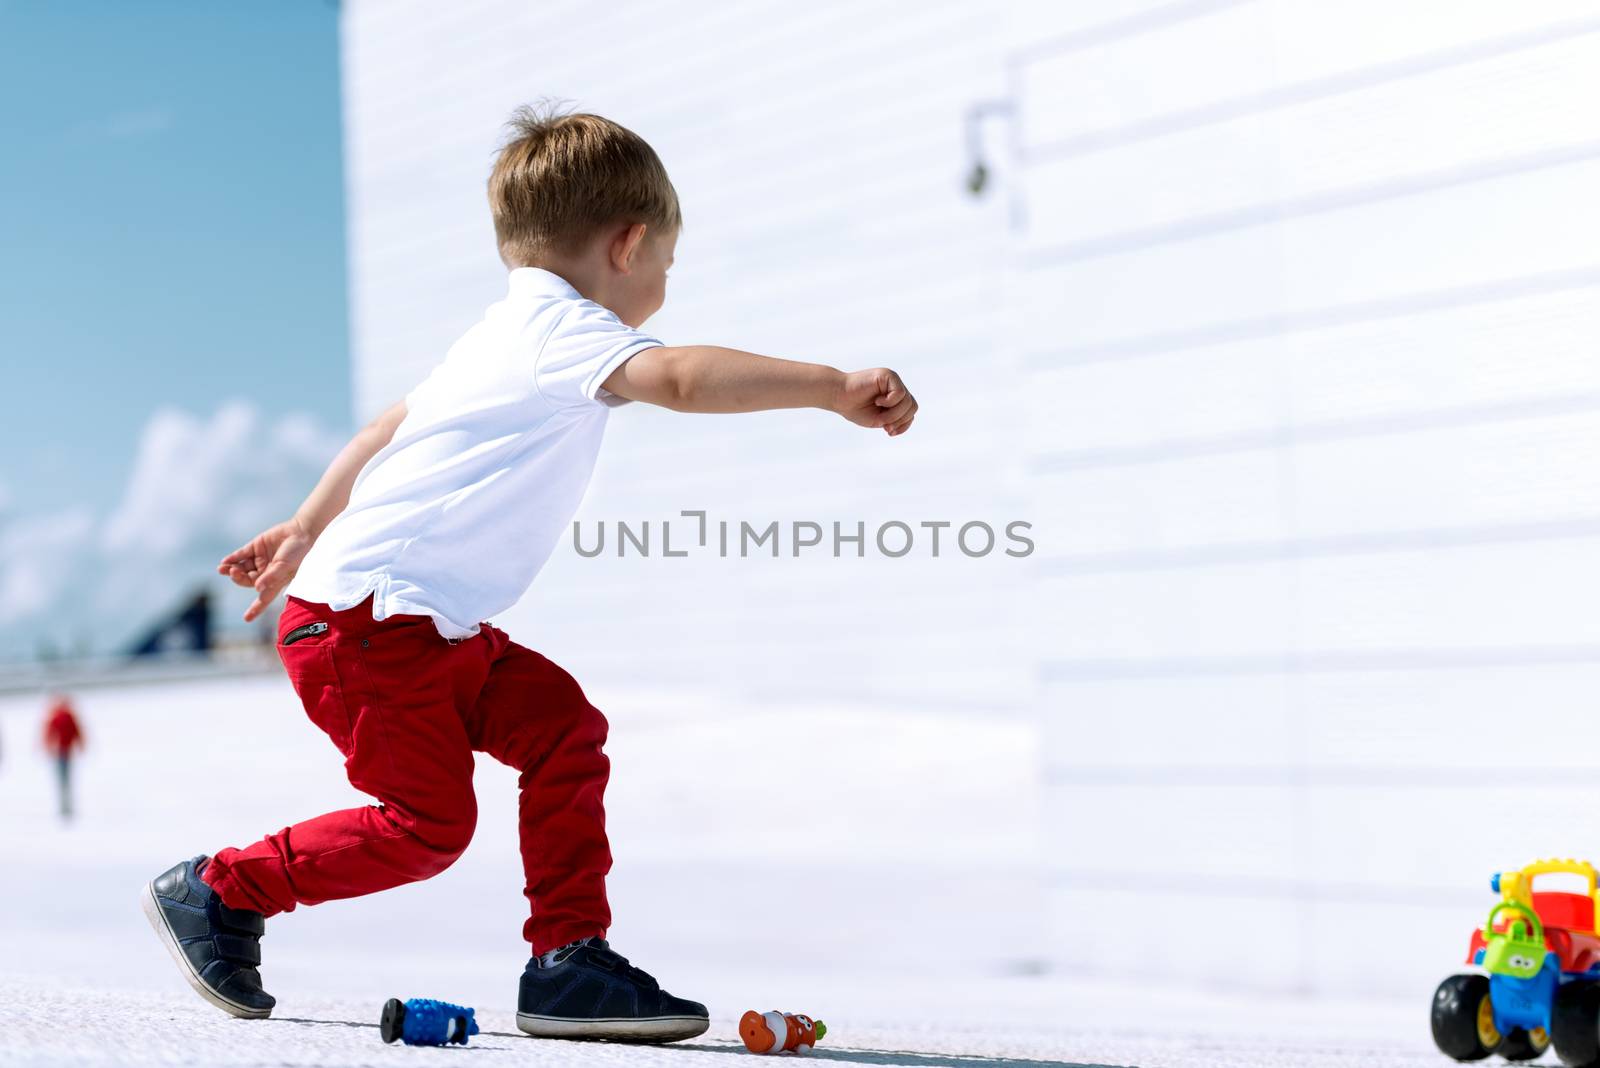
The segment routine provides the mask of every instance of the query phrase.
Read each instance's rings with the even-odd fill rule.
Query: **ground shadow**
[[[913,1051],[818,1047],[805,1056],[805,1060],[821,1060],[873,1065],[900,1066],[904,1068],[1128,1068],[1116,1065],[971,1054],[946,1054]],[[743,1046],[735,1043],[719,1044],[682,1042],[648,1047],[653,1049],[749,1055]],[[378,1030],[378,1024],[348,1021],[286,1017],[273,1017],[273,1022]],[[522,1039],[529,1037],[519,1032],[480,1031],[479,1037]],[[557,1038],[541,1041],[562,1041]]]
[[[379,1024],[338,1020],[285,1017],[274,1016],[270,1018],[273,1022],[304,1025],[325,1026],[378,1030]],[[521,1032],[511,1033],[480,1030],[477,1034],[482,1037],[490,1037],[520,1039],[529,1037]]]
[[[867,1064],[903,1066],[907,1068],[1127,1068],[1123,1066],[974,1054],[947,1054],[910,1051],[819,1047],[804,1056],[806,1060],[827,1060]],[[734,1044],[720,1045],[678,1043],[669,1048],[705,1052],[734,1053],[748,1055],[743,1046]]]

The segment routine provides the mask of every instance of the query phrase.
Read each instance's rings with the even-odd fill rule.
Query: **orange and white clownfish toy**
[[[814,1021],[805,1015],[784,1013],[776,1011],[761,1013],[751,1010],[744,1014],[740,1022],[740,1034],[748,1050],[753,1053],[807,1052],[825,1035],[827,1030],[822,1020]]]

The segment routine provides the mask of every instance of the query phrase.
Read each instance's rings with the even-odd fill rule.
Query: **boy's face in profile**
[[[668,233],[651,233],[648,229],[633,250],[628,272],[620,276],[612,310],[622,322],[636,329],[660,309],[664,302],[667,273],[673,262],[678,235],[676,231]]]

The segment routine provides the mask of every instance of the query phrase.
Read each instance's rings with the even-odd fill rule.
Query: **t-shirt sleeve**
[[[601,388],[611,373],[640,351],[663,345],[658,339],[626,326],[610,311],[590,301],[581,301],[568,311],[546,342],[534,365],[535,384],[541,396],[552,406],[566,407],[589,403],[614,405],[626,402]]]

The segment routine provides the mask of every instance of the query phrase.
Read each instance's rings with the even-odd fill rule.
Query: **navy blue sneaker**
[[[539,1037],[603,1040],[640,1043],[663,1043],[695,1037],[705,1032],[710,1024],[705,1005],[674,997],[661,989],[656,980],[613,951],[604,938],[592,937],[565,946],[530,960],[520,982],[517,1022],[521,1031]]]
[[[276,1000],[262,989],[258,966],[260,962],[259,940],[264,932],[264,917],[258,912],[230,909],[199,876],[209,857],[201,856],[174,866],[147,885],[142,899],[145,915],[193,989],[211,1003],[234,1017],[258,1019],[269,1017]]]

